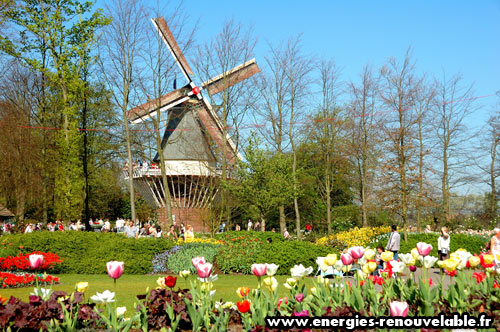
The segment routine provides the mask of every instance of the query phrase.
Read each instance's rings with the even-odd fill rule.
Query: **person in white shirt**
[[[438,250],[439,260],[443,260],[447,259],[450,249],[450,237],[449,235],[446,227],[442,227],[440,236],[438,239]]]
[[[247,230],[249,231],[253,230],[252,229],[253,224],[250,218],[248,221],[247,228]]]
[[[105,222],[104,221],[104,226],[106,231],[110,231],[111,229],[111,225],[109,220],[107,218]]]
[[[497,268],[500,264],[500,260],[498,256],[500,253],[500,228],[495,228],[493,237],[491,238],[490,247],[491,254],[493,255]]]
[[[125,222],[122,218],[118,218],[116,221],[116,224],[117,232],[123,232],[123,229]]]
[[[25,232],[23,233],[31,233],[33,232],[33,228],[31,224],[28,224],[25,229]]]
[[[288,233],[287,229],[285,229],[283,234],[284,238],[285,239],[289,239],[290,238],[289,231]]]

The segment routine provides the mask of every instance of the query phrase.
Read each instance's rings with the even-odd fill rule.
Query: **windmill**
[[[246,62],[203,83],[199,86],[192,80],[193,72],[171,32],[164,18],[151,19],[154,26],[163,40],[186,80],[187,84],[164,95],[157,99],[151,100],[128,111],[127,115],[130,122],[135,125],[155,116],[159,104],[161,112],[167,112],[166,128],[161,143],[169,189],[163,186],[160,169],[142,167],[134,169],[134,186],[151,206],[158,208],[160,223],[167,223],[167,217],[164,213],[166,204],[165,189],[170,191],[172,213],[176,221],[192,225],[195,231],[207,231],[208,227],[203,222],[203,216],[207,211],[207,206],[213,201],[217,194],[218,173],[216,169],[217,159],[211,148],[214,144],[220,151],[224,151],[229,164],[234,164],[240,157],[234,143],[228,135],[224,135],[222,123],[203,93],[207,91],[210,95],[216,94],[260,72],[258,65],[254,59]],[[161,162],[158,153],[154,159],[155,164]],[[128,177],[127,171],[124,177]]]

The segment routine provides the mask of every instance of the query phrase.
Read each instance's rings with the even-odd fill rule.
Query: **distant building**
[[[2,205],[0,203],[0,222],[3,222],[12,218],[15,216],[13,213]]]

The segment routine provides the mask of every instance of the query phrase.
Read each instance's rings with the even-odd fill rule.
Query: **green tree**
[[[286,205],[293,201],[295,187],[291,170],[291,164],[289,156],[282,154],[273,154],[269,151],[259,148],[259,140],[253,136],[249,139],[249,143],[245,151],[245,160],[240,162],[236,171],[236,176],[234,180],[225,184],[243,206],[243,208],[249,211],[256,211],[259,216],[261,224],[261,228],[264,232],[267,215],[278,207]]]
[[[74,219],[78,217],[81,210],[82,196],[82,183],[79,153],[81,134],[78,130],[78,102],[81,97],[81,92],[84,85],[81,79],[81,72],[85,57],[89,52],[90,47],[94,44],[96,31],[109,22],[99,10],[92,12],[93,2],[85,2],[69,0],[28,0],[19,2],[5,11],[6,16],[20,34],[12,34],[18,38],[0,37],[0,50],[21,60],[21,62],[46,75],[59,92],[57,109],[61,117],[61,128],[56,137],[56,144],[58,148],[58,160],[55,172],[55,208],[57,216],[64,219]],[[39,58],[32,53],[43,48],[47,50],[50,61],[47,67],[41,63]]]

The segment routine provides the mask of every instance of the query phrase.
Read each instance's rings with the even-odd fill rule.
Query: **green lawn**
[[[157,287],[156,281],[160,275],[123,275],[117,282],[117,300],[119,306],[126,306],[129,311],[134,309],[135,296],[139,294],[145,294],[147,288],[152,289]],[[85,295],[88,298],[98,292],[106,290],[114,291],[113,280],[106,275],[89,275],[67,274],[56,275],[60,280],[60,284],[53,286],[53,290],[62,290],[68,292],[73,291],[77,282],[84,281],[89,282],[89,288]],[[215,283],[215,298],[219,300],[221,298],[225,301],[237,301],[236,288],[243,286],[254,288],[257,286],[257,278],[253,276],[243,275],[219,275],[218,279]],[[4,297],[14,296],[20,298],[24,301],[29,301],[29,292],[33,292],[33,287],[25,288],[0,289],[0,295]],[[286,281],[287,276],[276,276],[277,279],[280,284],[278,288],[280,293],[285,294],[287,290],[282,284]],[[186,284],[183,278],[178,278],[176,287],[189,288],[189,278]],[[310,277],[305,281],[308,285],[312,284]],[[194,276],[189,277],[194,279]]]

